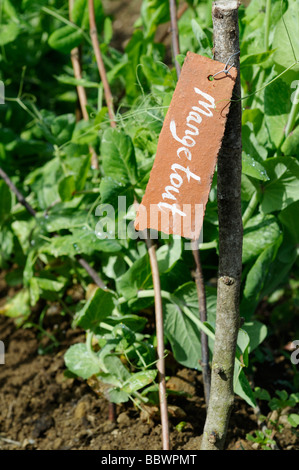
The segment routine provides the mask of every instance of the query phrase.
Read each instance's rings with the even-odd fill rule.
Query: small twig
[[[32,207],[26,200],[22,194],[16,187],[7,174],[0,167],[0,177],[4,180],[7,185],[16,196],[19,202],[20,203],[24,206],[31,215],[35,217],[36,216],[36,212]]]
[[[7,438],[6,438],[2,436],[0,436],[0,440],[8,444],[14,445],[20,447],[22,446],[21,442],[17,441]]]
[[[97,273],[89,264],[85,259],[79,256],[76,257],[79,263],[85,270],[89,275],[97,286],[104,290],[108,289],[107,288],[107,287]]]
[[[177,15],[177,20],[179,20],[187,10],[188,10],[189,6],[186,2],[185,4],[183,4],[181,8],[178,10]],[[171,32],[171,25],[164,33],[158,41],[158,42],[163,43],[164,41]]]
[[[113,99],[108,81],[106,72],[99,45],[97,28],[95,18],[94,0],[88,0],[89,15],[90,27],[90,35],[94,51],[99,72],[103,85],[106,103],[110,120],[111,127],[116,127],[115,116],[113,106]]]
[[[165,375],[164,331],[163,322],[163,312],[161,292],[160,279],[155,246],[150,238],[148,230],[146,241],[149,254],[154,288],[155,302],[155,315],[157,338],[157,354],[158,358],[157,365],[158,372],[159,394],[160,407],[162,430],[162,436],[163,450],[170,450],[168,414]]]
[[[199,248],[193,248],[192,250],[196,268],[195,275],[195,280],[197,289],[199,309],[200,319],[203,322],[207,321],[207,317],[206,300],[204,282],[200,258]],[[210,372],[209,359],[208,336],[201,330],[201,351],[202,355],[201,362],[203,378],[204,390],[206,405],[208,407],[210,391]],[[175,0],[169,0],[170,11],[171,15],[171,22],[172,30],[171,28],[174,59],[180,52],[176,10]],[[179,78],[181,71],[180,66],[175,59],[175,65],[177,74],[177,78]]]
[[[179,78],[180,72],[180,66],[176,59],[176,56],[180,53],[179,42],[178,30],[177,19],[176,3],[175,0],[169,0],[170,11],[171,23],[171,30],[172,46],[172,50],[177,74],[177,78]]]
[[[74,73],[74,77],[79,80],[82,79],[82,69],[80,59],[80,52],[79,47],[75,47],[71,52],[71,60],[73,68]],[[76,87],[79,101],[82,114],[84,120],[89,122],[89,116],[86,108],[88,103],[85,88],[81,85],[77,85]],[[89,144],[89,150],[91,154],[91,163],[93,168],[98,169],[99,167],[98,158],[96,153],[93,147]],[[72,12],[74,4],[74,0],[69,0],[69,16],[71,22],[72,20]]]

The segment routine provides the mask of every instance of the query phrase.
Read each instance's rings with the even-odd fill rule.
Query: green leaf
[[[241,312],[245,317],[253,313],[260,300],[263,289],[268,280],[268,275],[271,275],[270,270],[272,264],[275,259],[277,252],[282,240],[282,237],[280,237],[277,242],[271,245],[264,249],[257,259],[247,276],[241,304]]]
[[[15,22],[11,22],[7,24],[0,24],[0,46],[3,46],[11,42],[15,41],[15,40],[19,34],[20,29],[18,24],[14,23]]]
[[[29,286],[30,300],[30,304],[32,307],[35,306],[40,297],[40,290],[37,279],[36,277],[32,277],[29,281]]]
[[[243,55],[240,59],[240,66],[241,68],[251,66],[256,64],[260,64],[266,61],[274,52],[273,50],[269,50],[271,51],[262,52],[254,54]]]
[[[299,40],[297,32],[297,28],[299,23],[299,16],[298,1],[294,1],[289,6],[289,7],[275,28],[273,43],[273,49],[276,49],[274,55],[274,61],[278,64],[286,68],[290,66],[299,59]],[[299,70],[299,63],[293,68],[294,72]]]
[[[116,240],[112,239],[102,240],[97,238],[94,232],[89,230],[87,227],[78,230],[74,230],[72,235],[66,235],[54,237],[42,247],[41,251],[49,254],[57,258],[63,256],[68,256],[73,257],[81,253],[88,255],[91,255],[95,252],[116,252],[121,250],[121,244]]]
[[[77,158],[73,160],[73,158],[70,162],[72,167],[72,169],[75,173],[75,181],[76,191],[81,191],[84,189],[85,183],[87,179],[90,167],[91,156],[87,155],[86,157]]]
[[[164,273],[170,270],[175,263],[180,259],[182,252],[182,239],[173,239],[170,244],[167,243],[159,248],[156,253],[158,264],[160,274]]]
[[[260,180],[266,181],[270,179],[269,178],[263,165],[260,163],[254,160],[254,158],[244,152],[242,152],[242,173]]]
[[[0,315],[2,314],[9,317],[16,319],[16,323],[20,325],[28,318],[31,313],[30,305],[29,290],[27,289],[21,289],[12,299],[8,299],[4,305],[0,307]]]
[[[112,21],[110,17],[106,17],[104,23],[103,34],[104,32],[104,40],[105,44],[110,44],[111,40],[113,36],[113,32]]]
[[[0,209],[0,224],[8,217],[9,217],[11,211],[12,205],[12,195],[6,183],[2,180],[0,180],[0,202],[1,200]]]
[[[57,142],[57,145],[61,145],[71,140],[74,129],[75,128],[76,120],[74,115],[69,113],[69,114],[62,115],[55,118],[51,125],[51,131]]]
[[[126,204],[129,205],[133,202],[133,198],[134,196],[132,187],[127,183],[123,183],[115,179],[110,176],[106,176],[101,179],[100,185],[101,201],[103,204],[107,203],[111,204],[116,209],[118,201],[118,197],[123,196],[127,196]]]
[[[29,184],[32,190],[37,194],[38,204],[40,209],[46,209],[53,203],[59,199],[58,186],[58,182],[61,176],[61,163],[58,158],[54,158],[41,167],[34,172],[28,175],[25,184]]]
[[[168,0],[144,0],[141,5],[141,14],[142,22],[144,26],[146,37],[151,37],[155,32],[158,25],[165,22],[169,21],[169,5]]]
[[[281,149],[285,156],[294,156],[294,157],[299,155],[299,124],[287,137],[282,146]]]
[[[43,277],[36,277],[36,282],[40,289],[42,289],[48,291],[58,292],[62,290],[65,285],[65,282],[62,282],[55,280]]]
[[[98,327],[100,322],[104,320],[106,317],[110,316],[114,308],[114,301],[113,303],[114,296],[111,292],[105,291],[99,288],[94,292],[92,297],[88,300],[82,310],[77,313],[75,319],[76,324],[86,330],[93,330]]]
[[[299,200],[294,203],[287,206],[284,210],[279,213],[278,217],[280,222],[281,222],[292,238],[295,244],[299,244],[299,221],[298,217],[299,211]]]
[[[178,304],[174,304],[166,303],[164,309],[164,331],[170,343],[175,359],[184,366],[200,370],[199,360],[201,359],[201,351],[200,330],[184,313]]]
[[[281,232],[280,228],[275,217],[271,215],[258,214],[250,219],[247,223],[244,229],[243,240],[243,249],[242,260],[244,264],[251,261],[261,253],[266,247],[275,243],[280,236]]]
[[[237,342],[237,357],[238,355],[240,361],[243,362],[246,367],[248,366],[248,352],[250,340],[249,336],[245,330],[241,328],[238,333]],[[241,361],[241,357],[242,355],[242,359]]]
[[[249,347],[248,352],[250,353],[255,349],[263,342],[267,335],[267,329],[266,325],[265,325],[260,322],[256,320],[249,322],[245,322],[242,327],[242,329],[246,332],[249,337],[250,342],[249,343]]]
[[[137,169],[134,148],[130,137],[123,132],[115,129],[107,129],[103,135],[101,145],[101,151],[103,168],[105,176],[109,176],[123,184],[132,183],[130,184],[135,184],[137,180]]]
[[[83,37],[82,32],[74,27],[69,25],[65,25],[53,32],[50,36],[48,40],[50,47],[59,51],[65,54],[69,54],[72,49],[80,45],[82,41]]]
[[[72,137],[72,143],[78,145],[88,145],[95,146],[98,140],[98,132],[97,130],[91,121],[88,121],[82,120],[78,122],[77,121]]]
[[[71,175],[64,177],[59,183],[58,190],[60,197],[62,201],[68,201],[72,199],[73,195],[74,192],[76,188],[75,179],[73,175]]]
[[[123,391],[118,388],[112,388],[114,389],[110,389],[107,394],[110,402],[118,404],[119,403],[123,403],[129,401],[130,397],[127,393]]]
[[[108,331],[105,327],[105,325],[115,326],[121,323],[129,328],[135,332],[142,332],[147,322],[147,319],[139,315],[129,314],[122,315],[115,317],[106,317],[103,325],[101,324],[96,330],[96,334],[99,334],[101,336]]]
[[[297,427],[299,426],[299,414],[291,413],[288,417],[288,421],[291,425],[291,426],[296,428]]]
[[[146,289],[152,286],[152,277],[148,254],[146,254],[133,263],[126,273],[121,276],[116,282],[117,291],[128,300],[134,298],[137,294],[138,290]]]
[[[146,370],[148,371],[143,371],[135,373],[123,384],[122,389],[124,391],[129,394],[131,394],[136,391],[137,391],[153,382],[157,374],[157,371],[153,370]]]
[[[120,359],[120,358],[114,355],[109,354],[105,355],[106,356],[102,358],[103,354],[102,355],[103,350],[100,350],[100,355],[103,360],[105,366],[109,373],[117,378],[122,385],[125,382],[129,379],[131,375],[127,368],[124,365]]]
[[[271,397],[268,391],[265,389],[259,388],[261,387],[256,387],[254,391],[255,398],[259,400],[271,401]]]
[[[199,53],[204,56],[211,58],[212,58],[212,47],[210,43],[209,39],[204,31],[195,19],[191,19],[191,26],[195,37],[199,45]]]
[[[275,147],[279,147],[284,136],[284,132],[290,110],[292,105],[290,97],[291,95],[289,85],[285,83],[282,79],[278,79],[266,87],[264,92],[265,120],[269,133],[269,138]]]
[[[236,364],[234,372],[234,392],[246,401],[250,406],[255,407],[256,407],[256,402],[255,398],[254,393],[243,370],[239,367]]]
[[[96,82],[93,82],[86,79],[85,78],[77,79],[71,76],[64,74],[58,75],[60,76],[54,75],[54,76],[58,81],[58,82],[69,85],[74,86],[82,86],[85,88],[97,88],[97,90],[100,86],[100,83]]]
[[[294,202],[299,200],[299,163],[295,158],[289,157],[278,157],[276,158],[270,158],[264,162],[265,168],[270,178],[270,182],[265,184],[261,206],[262,211],[267,214],[268,213],[282,210]]]
[[[58,205],[53,208],[47,218],[43,217],[40,217],[40,222],[42,226],[44,224],[48,232],[55,232],[66,229],[70,230],[79,227],[83,228],[86,224],[87,213],[85,210],[69,207],[65,207],[65,205]]]
[[[142,70],[146,77],[150,85],[173,86],[173,78],[169,69],[164,63],[157,61],[153,61],[152,57],[146,55],[142,55],[140,61],[142,66]]]
[[[73,373],[78,376],[86,380],[90,377],[100,372],[100,363],[96,355],[90,352],[87,348],[86,344],[81,343],[72,345],[67,351],[64,356],[65,363],[67,368]]]
[[[72,18],[75,23],[82,28],[88,30],[89,26],[89,19],[88,0],[76,0],[72,12]],[[104,12],[102,2],[101,0],[94,0],[95,20],[100,32],[102,27],[104,19]]]

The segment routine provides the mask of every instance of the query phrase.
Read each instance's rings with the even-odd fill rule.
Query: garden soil
[[[39,351],[53,344],[47,336],[38,339],[38,332],[33,329],[17,328],[11,319],[0,317],[0,337],[6,344],[5,365],[0,365],[0,449],[23,450],[160,450],[162,446],[158,407],[153,406],[140,410],[129,403],[116,406],[116,421],[113,423],[108,420],[108,403],[104,396],[98,395],[86,382],[65,376],[64,353],[71,344],[84,341],[84,333],[78,329],[71,329],[63,316],[55,315],[45,326],[46,331],[60,339],[60,344],[47,354],[39,354]],[[167,361],[167,371],[170,377],[167,383],[169,390],[185,393],[181,395],[169,395],[169,414],[171,437],[171,450],[199,450],[206,412],[201,373],[193,370],[177,368],[170,354]],[[253,409],[242,400],[236,397],[230,423],[226,446],[227,450],[251,450],[252,446],[246,439],[246,434],[258,428],[257,417]],[[299,449],[298,439],[287,426],[278,437],[277,442],[280,449]],[[281,376],[281,361],[275,369],[281,380],[285,377]],[[258,386],[268,386],[273,379],[264,374],[267,383]]]

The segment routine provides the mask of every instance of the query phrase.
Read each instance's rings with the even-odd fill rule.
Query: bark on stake
[[[233,384],[233,378],[236,344],[239,326],[239,295],[242,264],[242,238],[243,232],[241,212],[241,102],[237,101],[240,96],[239,56],[234,56],[233,61],[235,66],[238,70],[238,75],[233,94],[233,99],[228,116],[224,138],[218,158],[218,203],[219,225],[219,265],[217,299],[216,327],[212,369],[210,398],[207,417],[204,429],[201,450],[221,450],[224,446],[231,411],[234,399]],[[238,9],[240,3],[235,0],[219,0],[213,4],[212,11],[214,34],[214,53],[215,59],[225,63],[230,56],[239,51]]]

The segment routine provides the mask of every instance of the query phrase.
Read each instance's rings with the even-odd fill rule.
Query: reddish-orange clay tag
[[[203,221],[203,217],[209,194],[218,154],[221,144],[233,89],[237,74],[236,68],[232,67],[227,74],[223,73],[216,73],[226,68],[224,64],[196,54],[188,52],[169,108],[159,138],[157,152],[146,191],[138,210],[135,225],[136,230],[143,230],[147,228],[155,229],[164,233],[177,235],[194,240],[199,239]],[[217,74],[211,81],[212,75]]]

